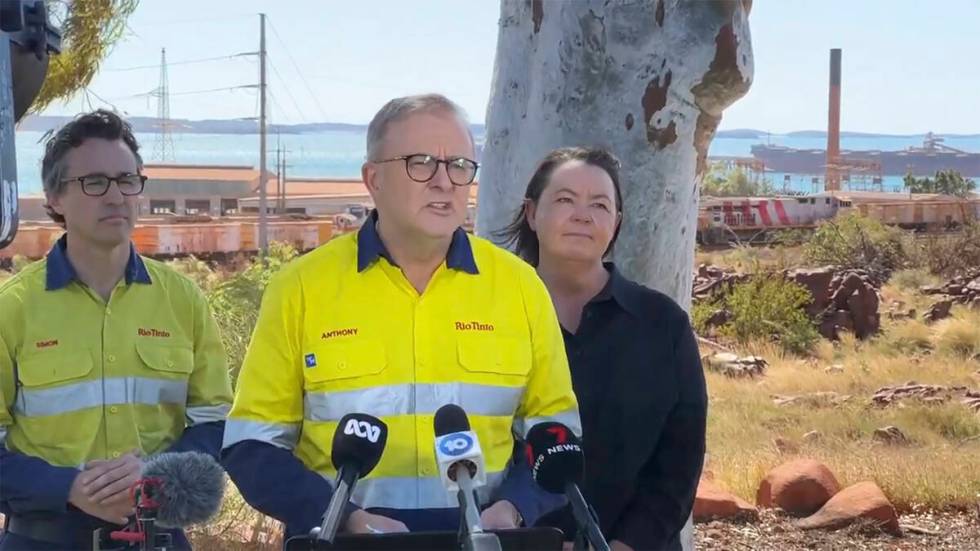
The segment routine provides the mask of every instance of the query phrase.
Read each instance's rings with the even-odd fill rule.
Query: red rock
[[[880,523],[882,529],[888,533],[901,534],[897,512],[879,487],[873,482],[868,481],[856,484],[842,490],[834,496],[815,514],[798,522],[797,526],[803,529],[837,529],[845,527],[862,518],[872,519]]]
[[[746,517],[755,520],[758,516],[757,509],[744,500],[728,492],[715,482],[706,478],[702,478],[699,483],[695,500],[693,513],[695,521],[701,522],[716,519],[726,519],[740,517]]]
[[[770,471],[761,483],[757,493],[756,504],[761,507],[778,507],[791,514],[799,516],[807,516],[818,510],[834,495],[840,490],[840,485],[828,467],[820,462],[810,459],[798,459],[783,464]]]

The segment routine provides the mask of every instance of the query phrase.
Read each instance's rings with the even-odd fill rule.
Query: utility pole
[[[286,209],[286,187],[287,183],[286,168],[287,170],[286,156],[289,150],[283,149],[282,154],[282,162],[280,171],[282,184],[279,198],[280,212],[285,213]]]
[[[267,201],[266,146],[266,51],[265,28],[265,14],[260,12],[260,47],[259,51],[260,63],[260,137],[259,218],[259,246],[261,255],[264,260],[268,256],[267,210]]]
[[[281,135],[277,134],[277,147],[276,152],[277,156],[276,161],[277,183],[276,190],[275,213],[281,214],[280,210],[279,199],[283,183],[283,177],[281,169],[283,163],[282,158],[281,139]]]

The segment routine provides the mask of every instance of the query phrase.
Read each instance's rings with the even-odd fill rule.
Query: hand
[[[485,530],[503,530],[520,528],[520,516],[515,506],[510,501],[502,500],[495,503],[483,511],[481,515],[481,521],[482,525]]]
[[[78,474],[70,487],[68,502],[86,514],[114,524],[125,525],[128,521],[128,516],[135,514],[135,510],[131,503],[124,501],[110,505],[102,505],[90,498],[85,491],[85,471]]]
[[[372,514],[362,510],[356,510],[349,516],[345,525],[345,531],[349,533],[356,534],[395,533],[403,533],[409,531],[406,525],[399,521],[384,516]]]
[[[87,463],[81,476],[85,494],[93,501],[105,506],[109,506],[131,502],[130,491],[134,484],[140,479],[142,470],[142,461],[137,450],[113,460],[98,460]]]

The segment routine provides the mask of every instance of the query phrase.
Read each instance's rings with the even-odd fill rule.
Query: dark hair
[[[536,204],[550,181],[552,173],[560,166],[571,161],[580,161],[603,169],[609,176],[613,184],[615,195],[615,211],[622,216],[622,199],[619,174],[620,162],[610,151],[599,148],[577,147],[566,147],[553,150],[544,157],[529,181],[525,194],[525,203],[521,205],[512,222],[504,228],[494,233],[494,237],[500,240],[502,245],[513,248],[517,254],[533,266],[537,266],[539,259],[539,239],[528,223],[525,204],[530,201]],[[605,254],[611,254],[619,233],[620,225],[616,228]]]
[[[58,130],[46,141],[41,173],[44,192],[59,196],[67,185],[63,180],[66,167],[64,160],[71,150],[80,146],[86,139],[95,138],[113,141],[122,140],[129,148],[135,157],[138,169],[142,170],[143,162],[139,152],[139,146],[130,125],[115,113],[102,109],[82,114]],[[46,202],[45,209],[49,217],[61,226],[65,226],[65,218],[57,213]]]

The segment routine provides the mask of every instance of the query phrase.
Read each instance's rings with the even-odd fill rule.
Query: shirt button
[[[117,451],[115,452],[113,452],[112,455],[113,458],[119,458],[121,455],[121,453]]]
[[[114,414],[118,412],[118,407],[116,406],[111,406],[110,409],[110,413],[112,413]]]
[[[342,370],[346,368],[347,364],[345,361],[340,361],[337,363],[337,367]]]
[[[167,365],[169,367],[174,367],[174,362],[172,360],[168,360]]]
[[[112,312],[111,308],[106,308],[105,313],[108,316],[112,314]]]
[[[114,355],[110,354],[107,358],[108,362],[113,363],[111,362],[115,362],[116,358]]]

